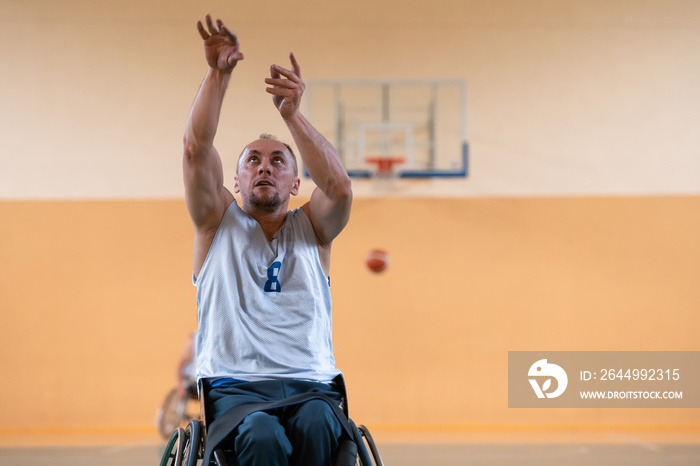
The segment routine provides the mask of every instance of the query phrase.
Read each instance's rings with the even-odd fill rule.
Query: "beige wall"
[[[698,350],[700,292],[696,289],[700,255],[700,216],[688,214],[700,210],[699,197],[653,198],[426,200],[357,200],[350,225],[336,243],[332,268],[336,359],[348,379],[354,418],[379,428],[585,428],[634,427],[698,428],[697,409],[550,410],[507,409],[507,352],[514,350]],[[0,432],[10,429],[150,428],[156,408],[174,381],[175,363],[187,333],[195,328],[194,289],[190,283],[191,229],[183,201],[134,202],[0,202],[3,223],[0,256],[3,260],[0,300],[4,323],[0,328],[1,372],[7,383],[0,385],[2,412]],[[364,256],[373,247],[384,247],[392,256],[391,268],[378,276],[365,269]]]

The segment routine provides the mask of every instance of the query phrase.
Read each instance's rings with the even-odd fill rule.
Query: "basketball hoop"
[[[398,178],[398,174],[395,169],[396,166],[405,163],[405,157],[397,156],[367,156],[365,159],[365,163],[369,165],[375,165],[376,167],[373,178],[373,182],[375,191],[380,192],[389,193],[395,191],[396,187],[396,181]]]
[[[405,163],[405,158],[396,156],[367,156],[365,159],[365,163],[377,166],[376,173],[378,177],[389,178],[395,176],[394,167],[395,165],[399,165]]]

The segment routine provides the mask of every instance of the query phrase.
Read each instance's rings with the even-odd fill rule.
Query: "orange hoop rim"
[[[377,165],[377,172],[381,174],[388,174],[393,173],[393,169],[395,165],[399,165],[405,163],[405,157],[397,156],[366,156],[364,159],[366,164],[373,164]]]

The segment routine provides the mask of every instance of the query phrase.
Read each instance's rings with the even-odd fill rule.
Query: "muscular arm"
[[[183,171],[187,206],[195,227],[194,272],[198,274],[204,261],[213,236],[226,208],[233,201],[233,196],[223,185],[223,169],[220,157],[213,144],[217,129],[223,100],[230,78],[232,70],[243,56],[240,52],[237,37],[218,19],[216,27],[208,14],[206,18],[207,30],[201,22],[197,22],[197,29],[204,42],[205,55],[209,69],[196,97],[189,115],[184,136]]]
[[[223,171],[221,159],[213,144],[225,92],[231,74],[210,69],[207,74],[196,97],[187,122],[184,139],[183,162],[183,169],[187,206],[196,228],[205,228],[212,225],[223,214],[226,192],[223,183]]]
[[[204,227],[212,223],[212,217],[216,217],[222,209],[224,200],[224,175],[220,157],[214,146],[214,138],[219,121],[219,117],[226,87],[230,78],[230,74],[226,74],[210,69],[202,84],[192,106],[185,130],[183,158],[183,170],[185,185],[185,195],[189,212],[193,222],[197,228]]]
[[[342,230],[349,220],[352,198],[351,182],[346,170],[335,148],[311,124],[302,114],[298,113],[285,121],[298,148],[306,169],[317,187],[312,193],[308,208],[315,231],[321,245],[329,244]]]
[[[305,210],[309,215],[320,246],[329,246],[332,241],[342,230],[349,220],[352,198],[351,181],[337,151],[329,141],[319,133],[299,111],[299,105],[305,86],[301,78],[300,68],[293,54],[289,54],[293,70],[288,70],[276,65],[271,66],[271,77],[264,80],[273,87],[267,88],[267,92],[273,95],[273,100],[288,128],[298,148],[305,166],[317,187],[312,194],[310,201]]]

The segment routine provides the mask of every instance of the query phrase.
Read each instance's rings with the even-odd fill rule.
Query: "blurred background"
[[[263,83],[273,62],[287,67],[289,51],[295,51],[305,79],[457,79],[467,81],[469,176],[455,179],[402,180],[387,194],[377,195],[371,182],[357,179],[351,223],[335,243],[332,270],[335,356],[348,381],[352,417],[379,431],[516,432],[625,431],[699,431],[698,409],[509,409],[507,399],[507,351],[542,350],[698,350],[700,249],[700,3],[694,1],[450,0],[269,1],[0,0],[0,126],[2,145],[0,152],[0,375],[0,434],[154,432],[153,415],[175,380],[176,363],[188,334],[196,328],[195,289],[190,282],[193,231],[185,206],[181,170],[182,138],[188,111],[207,69],[195,23],[209,12],[237,32],[246,58],[234,71],[216,139],[230,186],[240,149],[263,131],[290,139]],[[376,247],[391,255],[390,268],[378,275],[366,269],[365,255]],[[313,183],[305,178],[294,207],[308,199]]]

